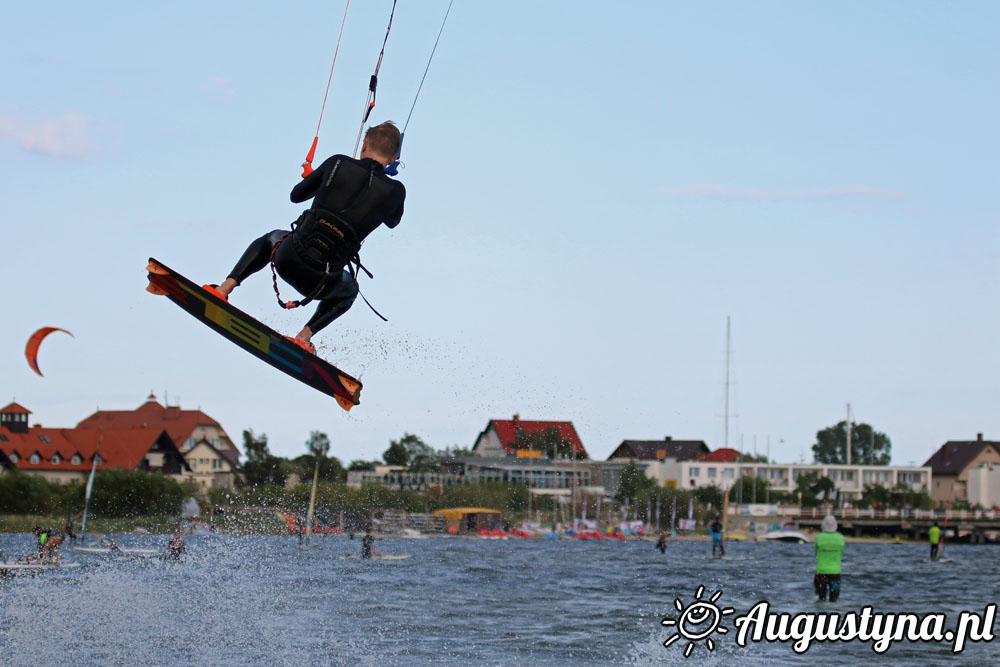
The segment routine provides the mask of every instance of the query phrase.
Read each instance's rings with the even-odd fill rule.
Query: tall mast
[[[851,466],[851,434],[852,436],[851,422],[850,403],[847,403],[846,439],[846,464]]]
[[[725,402],[724,425],[724,442],[723,446],[728,448],[729,420],[729,405],[730,383],[730,317],[727,315],[726,326],[726,348],[725,371]]]

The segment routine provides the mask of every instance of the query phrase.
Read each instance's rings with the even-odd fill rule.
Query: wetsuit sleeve
[[[316,169],[294,186],[291,192],[290,197],[292,203],[301,203],[312,198],[316,195],[334,163],[334,158],[338,156],[332,156],[326,160]]]
[[[404,210],[405,188],[402,184],[397,182],[399,192],[397,205],[384,221],[387,227],[394,228],[400,223]]]

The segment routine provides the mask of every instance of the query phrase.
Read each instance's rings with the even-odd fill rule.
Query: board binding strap
[[[296,344],[283,335],[267,326],[153,258],[149,258],[147,269],[149,283],[145,290],[153,294],[165,296],[184,310],[238,346],[274,367],[309,386],[334,398],[345,411],[360,403],[361,382]]]

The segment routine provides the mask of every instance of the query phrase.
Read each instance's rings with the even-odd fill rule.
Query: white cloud
[[[699,198],[719,200],[788,201],[846,200],[905,200],[905,194],[889,190],[860,185],[851,185],[805,190],[789,190],[737,187],[714,184],[697,184],[668,188],[660,188],[663,193]]]
[[[66,112],[54,119],[44,120],[30,120],[11,115],[0,116],[0,141],[9,141],[25,152],[60,159],[71,159],[87,157],[92,154],[93,147],[87,135],[87,120],[82,114],[75,112]]]

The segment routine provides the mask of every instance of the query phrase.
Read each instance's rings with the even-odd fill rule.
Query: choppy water
[[[701,640],[684,659],[685,638],[666,649],[662,643],[676,632],[659,623],[665,616],[678,617],[673,601],[692,602],[698,586],[706,586],[702,600],[721,589],[718,605],[736,609],[723,626],[765,599],[779,612],[856,611],[869,604],[878,612],[947,613],[951,629],[960,611],[978,611],[1000,599],[1000,547],[947,545],[953,563],[930,563],[925,545],[848,544],[845,554],[842,596],[836,605],[817,604],[811,588],[814,563],[811,545],[730,543],[727,555],[751,560],[710,560],[708,542],[672,542],[663,556],[649,542],[449,539],[383,539],[375,547],[383,553],[414,554],[403,561],[362,561],[338,556],[360,553],[360,539],[319,538],[312,549],[301,549],[296,538],[211,536],[188,538],[188,557],[178,564],[152,559],[128,561],[112,556],[63,550],[65,560],[83,563],[83,567],[0,581],[0,664],[26,665],[57,661],[75,664],[286,665],[319,664],[624,664],[803,664],[844,665],[873,661],[920,665],[955,661],[950,643],[897,643],[879,657],[867,642],[814,644],[805,655],[796,655],[788,643],[736,644],[735,630],[714,637],[714,652]],[[997,664],[1000,642],[971,644],[959,658],[981,664]],[[9,555],[31,551],[31,535],[0,535],[0,550]],[[120,536],[120,546],[165,548],[163,536]]]

